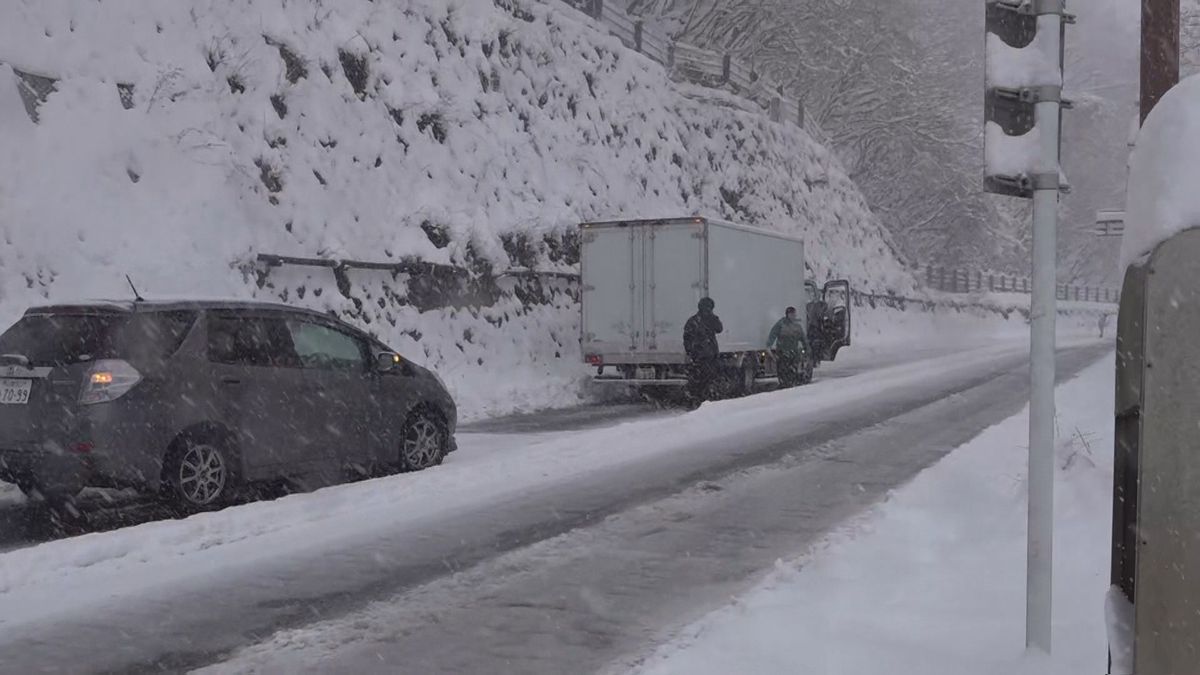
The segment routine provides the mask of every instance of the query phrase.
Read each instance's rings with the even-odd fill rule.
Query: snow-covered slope
[[[81,296],[126,296],[128,272],[144,294],[254,295],[334,310],[444,373],[469,414],[568,399],[580,390],[575,303],[562,289],[500,294],[488,283],[449,292],[387,272],[350,270],[340,287],[329,270],[280,267],[263,276],[254,259],[259,253],[381,261],[412,258],[467,268],[486,275],[516,266],[566,270],[573,265],[573,227],[584,219],[702,213],[804,234],[815,277],[848,276],[864,289],[908,293],[914,285],[860,194],[828,151],[799,130],[712,100],[701,102],[680,93],[660,67],[621,46],[564,5],[484,0],[193,0],[189,2],[12,0],[0,4],[0,187],[0,319],[7,323],[30,302]],[[58,80],[30,122],[17,91],[23,81],[11,69]]]

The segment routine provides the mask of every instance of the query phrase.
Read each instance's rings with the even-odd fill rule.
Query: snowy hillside
[[[829,152],[799,130],[720,103],[720,93],[700,102],[678,91],[659,66],[627,50],[566,7],[522,0],[499,7],[486,0],[194,0],[190,2],[11,0],[0,5],[0,154],[1,269],[0,318],[6,324],[32,301],[127,295],[126,272],[146,295],[202,294],[272,298],[334,310],[443,373],[470,413],[575,397],[579,390],[576,304],[559,288],[489,282],[495,274],[514,267],[567,271],[574,266],[574,227],[580,220],[701,213],[804,234],[814,277],[847,276],[870,291],[908,293],[914,284],[862,197]],[[255,260],[260,253],[384,262],[412,259],[468,268],[484,282],[452,277],[454,291],[403,274],[351,269],[338,285],[331,270],[287,267],[265,270]],[[19,91],[49,80],[55,82],[30,121]]]

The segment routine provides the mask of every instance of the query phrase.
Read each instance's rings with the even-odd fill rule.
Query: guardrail
[[[542,270],[516,267],[501,271],[491,270],[482,273],[462,266],[409,259],[382,262],[275,255],[263,253],[246,266],[245,271],[254,275],[260,288],[266,287],[272,270],[286,266],[322,268],[332,272],[339,291],[347,298],[352,298],[352,284],[347,273],[352,270],[385,272],[394,278],[401,274],[409,276],[406,302],[423,311],[451,306],[488,306],[495,303],[501,295],[514,294],[527,304],[544,304],[565,293],[575,301],[579,299],[579,274],[568,269]],[[976,309],[1007,315],[1016,312],[1028,318],[1029,307],[1005,307],[995,302],[984,302],[967,297],[960,300],[943,297],[907,297],[894,294],[851,289],[849,301],[856,307],[886,307],[903,311],[914,308],[924,311]],[[1102,302],[1114,302],[1118,299],[1112,288],[1062,286],[1059,299]],[[1021,285],[1021,277],[993,275],[997,291]],[[1112,313],[1116,308],[1060,308],[1060,313]],[[500,287],[499,282],[509,279],[513,284]],[[940,279],[941,268],[936,268],[934,279]],[[957,292],[966,294],[966,281]],[[967,278],[963,270],[958,270],[960,279]]]
[[[642,20],[608,4],[603,0],[562,0],[567,4],[591,17],[630,48],[646,56],[666,68],[673,78],[712,88],[725,88],[760,105],[769,118],[777,122],[788,122],[804,129],[811,135],[824,142],[829,139],[816,123],[806,117],[802,99],[799,95],[788,96],[783,87],[758,71],[754,63],[740,60],[729,53],[713,51],[675,40],[666,34],[655,31]]]
[[[1030,294],[1032,284],[1028,277],[975,270],[934,266],[926,266],[921,277],[926,287],[943,292],[956,293],[999,292]],[[1056,286],[1058,300],[1112,303],[1118,302],[1120,295],[1119,288],[1096,286],[1082,286],[1062,284]]]

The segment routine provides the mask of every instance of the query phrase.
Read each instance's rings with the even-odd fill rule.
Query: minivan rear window
[[[165,358],[176,352],[195,321],[196,313],[189,311],[118,313],[61,313],[27,314],[0,336],[0,355],[16,354],[27,357],[32,365],[45,366],[64,365],[104,358]]]

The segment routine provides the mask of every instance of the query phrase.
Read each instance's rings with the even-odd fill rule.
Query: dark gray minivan
[[[223,504],[244,484],[288,479],[312,487],[392,470],[420,470],[437,464],[455,447],[456,405],[437,375],[403,358],[374,338],[341,321],[313,311],[275,304],[234,301],[135,301],[33,307],[0,337],[0,478],[53,501],[68,500],[84,487],[129,487],[166,496],[188,510]]]

